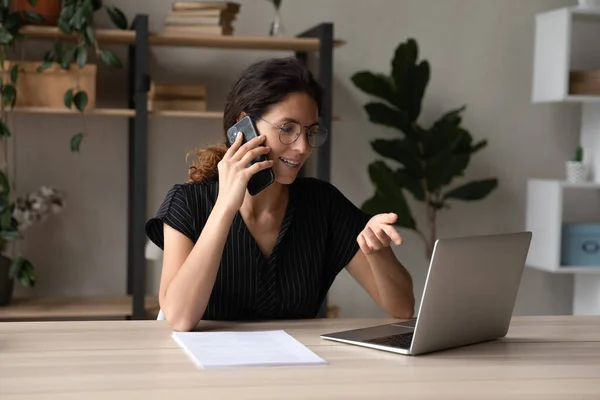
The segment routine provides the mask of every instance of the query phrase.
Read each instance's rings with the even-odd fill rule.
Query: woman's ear
[[[247,115],[243,110],[238,116],[236,122],[238,122],[242,119]]]

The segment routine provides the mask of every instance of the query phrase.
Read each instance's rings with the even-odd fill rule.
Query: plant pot
[[[62,0],[45,0],[39,1],[35,6],[31,6],[27,0],[12,0],[11,5],[12,12],[29,10],[38,13],[44,18],[44,22],[42,25],[56,26],[58,22],[62,7]],[[29,21],[25,21],[25,24],[33,24]]]
[[[8,275],[10,266],[12,262],[11,259],[0,254],[0,306],[8,305],[11,301],[13,292],[14,284],[14,279],[10,279]]]
[[[81,69],[73,63],[68,71],[55,64],[42,72],[36,72],[40,62],[5,61],[5,71],[0,75],[4,81],[9,80],[9,70],[15,63],[19,65],[20,70],[16,86],[17,96],[15,107],[44,107],[64,109],[64,95],[70,89],[74,89],[79,85],[80,90],[84,90],[88,96],[88,102],[86,110],[93,109],[95,105],[96,95],[96,76],[97,66],[93,64],[87,64]],[[75,105],[72,110],[76,110]]]
[[[571,161],[567,161],[566,166],[566,177],[568,182],[573,183],[583,183],[588,181],[589,169],[587,165],[582,162]]]

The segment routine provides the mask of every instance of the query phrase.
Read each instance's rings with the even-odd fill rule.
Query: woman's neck
[[[253,197],[247,191],[241,208],[246,216],[254,219],[262,215],[276,213],[287,206],[289,186],[275,182]]]

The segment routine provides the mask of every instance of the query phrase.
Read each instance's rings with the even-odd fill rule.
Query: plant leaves
[[[102,6],[102,0],[92,0],[93,10],[95,11],[99,10]]]
[[[24,258],[17,273],[17,278],[21,284],[25,287],[35,287],[35,277],[34,268],[31,262]]]
[[[17,32],[21,27],[23,22],[20,13],[16,12],[14,12],[7,15],[4,27],[7,31],[12,33],[13,34]]]
[[[101,58],[104,63],[109,66],[115,68],[122,68],[122,64],[119,58],[113,53],[107,50],[103,50],[101,53]]]
[[[79,68],[84,68],[87,62],[88,57],[88,53],[86,47],[82,46],[78,46],[76,52],[76,61]]]
[[[428,83],[430,78],[430,69],[428,61],[425,60],[417,65],[418,51],[418,47],[417,42],[411,38],[404,42],[400,43],[396,48],[392,62],[392,76],[394,80],[397,96],[396,106],[406,113],[411,122],[416,121],[420,115],[422,100]]]
[[[32,22],[37,23],[42,23],[45,21],[44,17],[36,12],[28,10],[25,10],[24,13],[26,19]]]
[[[461,113],[465,108],[464,106],[457,109],[449,111],[437,120],[430,129],[424,131],[423,138],[423,142],[424,154],[426,158],[432,157],[447,150],[450,147],[454,145],[460,134],[459,129],[460,124],[462,121]]]
[[[75,134],[71,139],[70,143],[71,151],[74,152],[78,152],[80,151],[80,147],[83,139],[84,134],[80,132],[80,133]]]
[[[0,231],[0,235],[2,238],[3,239],[8,240],[17,239],[21,238],[21,234],[16,230],[2,230],[4,231]]]
[[[58,26],[61,31],[67,34],[71,34],[73,31],[70,24],[69,23],[69,18],[65,18],[61,17],[58,21]]]
[[[8,178],[4,172],[0,170],[0,196],[7,196],[9,195],[11,190]]]
[[[84,39],[86,43],[87,44],[91,46],[95,46],[96,42],[95,33],[92,27],[93,26],[87,25],[83,33]]]
[[[2,88],[2,105],[5,107],[9,105],[13,105],[16,100],[16,91],[14,86],[12,85],[4,85]]]
[[[10,228],[12,216],[9,208],[5,208],[2,212],[0,216],[0,227],[4,230]]]
[[[80,91],[75,94],[73,101],[76,107],[80,112],[84,111],[88,103],[88,96],[86,92],[84,91]]]
[[[404,112],[400,110],[394,109],[383,103],[379,102],[372,102],[365,105],[364,107],[369,116],[369,120],[374,123],[398,129],[405,134],[408,138],[416,139],[416,133],[411,124],[410,120]]]
[[[64,98],[64,103],[66,107],[70,109],[72,106],[74,98],[74,90],[72,89],[70,89],[65,93]]]
[[[21,257],[17,258],[12,260],[12,262],[9,268],[9,273],[8,275],[10,279],[15,279],[18,275],[22,266],[26,260]]]
[[[5,121],[1,120],[0,121],[0,137],[10,137],[11,135],[10,129],[9,128]],[[0,184],[2,183],[0,180]]]
[[[479,180],[470,182],[455,188],[443,195],[444,199],[452,198],[467,201],[471,201],[483,199],[493,191],[498,185],[498,179],[486,179],[484,180]]]
[[[118,8],[112,5],[110,5],[105,7],[111,20],[117,27],[124,30],[128,29],[128,22],[127,18],[123,12]]]
[[[401,164],[413,175],[420,177],[424,177],[424,172],[420,162],[418,150],[410,140],[406,139],[394,139],[390,140],[382,139],[376,139],[370,143],[373,149],[373,150],[382,156],[393,160]]]
[[[3,28],[1,29],[0,30],[0,44],[9,45],[10,45],[13,39],[14,38],[12,34],[5,29]]]
[[[471,149],[471,153],[474,153],[478,151],[487,146],[487,140],[481,140],[481,141],[475,144]]]
[[[405,188],[410,191],[416,200],[421,201],[425,201],[425,191],[421,182],[421,180],[414,175],[403,169],[400,169],[395,172],[395,178],[399,185]]]
[[[28,0],[28,3],[33,7],[35,7],[37,5],[38,1],[39,0]]]
[[[47,69],[51,67],[53,65],[53,61],[45,61],[37,67],[37,72],[42,72]]]
[[[10,78],[13,85],[17,83],[19,71],[19,64],[12,66],[10,72]]]
[[[376,193],[374,197],[365,203],[366,209],[370,213],[384,213],[393,212],[398,215],[398,219],[396,223],[401,226],[413,229],[416,229],[416,224],[412,216],[404,195],[402,187],[398,185],[395,179],[393,171],[382,161],[377,161],[369,164],[369,175],[376,189]]]
[[[352,82],[360,89],[364,92],[371,95],[376,96],[387,101],[391,104],[396,104],[396,96],[393,82],[390,78],[380,74],[376,74],[366,71],[362,71],[354,74],[351,78]]]

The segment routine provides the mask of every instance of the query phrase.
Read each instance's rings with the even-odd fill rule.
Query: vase
[[[566,166],[566,177],[568,182],[573,183],[582,183],[587,182],[589,169],[587,165],[582,162],[574,161],[567,161]]]
[[[12,263],[11,259],[0,254],[0,306],[8,305],[12,298],[14,286],[14,279],[9,278],[9,269]]]
[[[269,36],[277,37],[282,36],[284,35],[285,31],[282,23],[281,14],[279,9],[275,9],[275,13],[272,21],[270,27]]]

